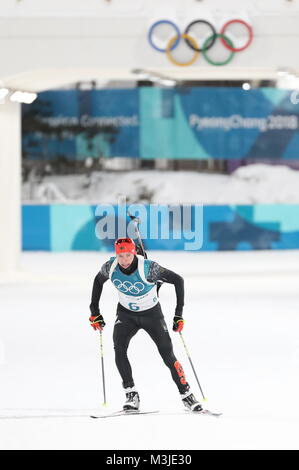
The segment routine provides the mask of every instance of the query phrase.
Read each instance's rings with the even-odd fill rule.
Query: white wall
[[[207,69],[221,78],[230,73],[232,77],[236,69],[264,68],[273,73],[279,66],[287,66],[299,71],[299,61],[297,53],[299,45],[299,0],[290,2],[285,0],[257,1],[197,1],[193,0],[164,2],[135,0],[111,0],[111,4],[104,0],[54,0],[21,0],[17,3],[10,0],[1,0],[0,29],[0,80],[7,84],[15,87],[22,85],[22,76],[25,80],[26,89],[38,90],[50,86],[49,76],[53,75],[53,86],[64,85],[63,73],[72,68],[73,73],[69,74],[67,80],[75,81],[81,77],[82,70],[91,69],[89,78],[101,78],[101,74],[106,78],[120,76],[137,67],[147,68],[174,75],[184,72],[185,76],[189,73],[191,78],[197,77]],[[148,27],[154,19],[164,17],[175,18],[181,27],[188,20],[209,16],[218,27],[227,19],[233,17],[248,17],[252,24],[255,35],[252,45],[241,53],[237,53],[231,63],[224,67],[214,67],[208,64],[201,58],[191,67],[179,67],[171,65],[165,54],[159,53],[150,47],[147,40]],[[43,85],[43,71],[46,71],[47,79]],[[60,73],[62,83],[56,83]]]
[[[171,9],[186,11],[195,8],[202,11],[204,9],[224,9],[229,10],[233,13],[241,8],[245,9],[254,14],[263,12],[272,13],[294,12],[299,10],[299,0],[208,0],[101,0],[1,0],[1,7],[0,16],[25,16],[29,17],[40,16],[70,17],[75,16],[89,16],[93,17],[96,15],[110,17],[120,14],[126,16],[134,14],[145,15],[151,14],[156,9],[160,9],[166,5],[168,11]]]
[[[20,239],[20,195],[21,181],[20,177],[21,171],[21,152],[20,145],[21,141],[20,128],[20,105],[15,103],[9,103],[0,105],[0,280],[4,273],[11,273],[17,269],[21,242]]]

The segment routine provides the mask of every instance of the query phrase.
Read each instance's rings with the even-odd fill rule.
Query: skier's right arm
[[[100,312],[99,307],[99,303],[102,292],[103,284],[109,279],[109,275],[110,263],[108,262],[103,265],[101,269],[94,279],[91,298],[90,309],[91,315],[89,319],[91,325],[95,330],[97,329],[102,330],[105,325],[104,319]]]

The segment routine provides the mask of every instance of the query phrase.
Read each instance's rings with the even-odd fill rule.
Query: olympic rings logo
[[[153,23],[148,32],[148,40],[151,46],[156,50],[160,52],[165,52],[169,60],[174,64],[180,66],[188,66],[193,64],[197,59],[201,53],[209,64],[217,66],[227,65],[232,59],[235,53],[245,50],[251,43],[253,39],[253,29],[247,22],[241,19],[233,19],[225,23],[222,27],[219,34],[217,33],[215,28],[210,22],[203,19],[198,19],[189,23],[182,34],[177,26],[173,21],[163,19]],[[244,44],[236,48],[228,32],[229,27],[233,24],[240,24],[246,28],[248,36],[248,38]],[[171,37],[163,47],[157,44],[154,34],[155,30],[162,24],[170,25],[174,30],[175,35]],[[172,56],[172,52],[178,45],[180,42],[182,38],[191,50],[193,50],[193,57],[189,60],[185,62],[180,62]],[[222,61],[217,61],[213,60],[208,56],[208,52],[215,43],[217,39],[220,39],[222,43],[229,52],[228,57]],[[194,25],[206,25],[210,29],[211,33],[204,41],[203,45],[200,47],[194,35]]]
[[[125,293],[138,294],[144,290],[144,284],[141,282],[137,282],[133,283],[129,281],[125,281],[123,282],[118,279],[114,279],[113,283],[117,289],[123,293]]]

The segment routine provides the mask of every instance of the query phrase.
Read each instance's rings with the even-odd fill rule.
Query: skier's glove
[[[177,332],[181,332],[183,328],[184,324],[184,320],[182,316],[180,315],[175,315],[173,321],[173,331]]]
[[[94,330],[98,330],[102,331],[105,325],[105,323],[102,315],[100,314],[97,316],[91,316],[89,319],[90,323]]]

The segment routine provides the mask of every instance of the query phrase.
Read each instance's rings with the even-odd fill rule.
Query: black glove
[[[93,330],[97,330],[97,329],[101,331],[104,328],[105,324],[103,317],[100,313],[99,315],[95,316],[91,316],[89,319],[90,322],[92,327],[95,329]]]
[[[182,316],[183,315],[180,315],[176,314],[173,319],[173,331],[177,332],[181,332],[183,328],[184,324],[184,320]]]

